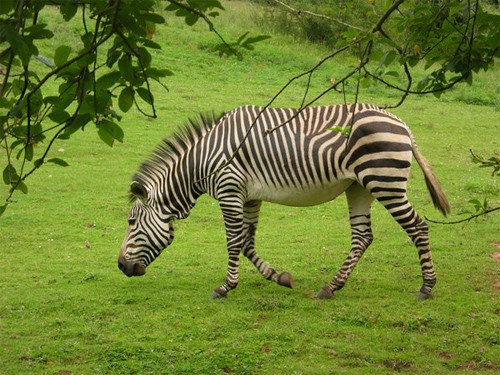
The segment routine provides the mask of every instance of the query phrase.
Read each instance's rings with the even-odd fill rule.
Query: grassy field
[[[17,197],[0,219],[2,265],[0,275],[0,374],[372,374],[399,372],[434,374],[449,373],[492,373],[500,371],[500,331],[499,322],[500,262],[492,257],[500,231],[498,214],[462,225],[447,226],[431,224],[431,240],[438,279],[433,301],[416,302],[421,280],[416,250],[386,211],[376,203],[373,212],[375,242],[366,253],[344,289],[331,300],[317,300],[312,297],[334,274],[349,250],[349,227],[345,198],[324,205],[301,209],[264,204],[257,239],[258,252],[277,269],[294,274],[295,290],[289,290],[263,280],[250,263],[243,260],[240,286],[225,299],[210,301],[209,296],[225,277],[227,259],[222,218],[216,202],[203,196],[188,219],[177,222],[176,241],[149,268],[146,277],[128,279],[116,268],[117,254],[125,232],[128,208],[127,191],[131,175],[159,141],[199,111],[226,110],[242,104],[264,104],[292,77],[318,61],[325,51],[318,47],[278,35],[262,43],[242,61],[220,58],[208,51],[217,41],[201,24],[192,30],[174,19],[157,36],[166,49],[157,56],[176,74],[166,81],[169,93],[156,86],[159,118],[151,122],[132,112],[124,118],[125,142],[110,149],[101,142],[91,126],[72,140],[57,143],[51,155],[67,159],[71,167],[45,166],[29,180],[30,194]],[[489,196],[493,204],[499,204],[498,182],[469,161],[468,148],[486,156],[500,149],[498,134],[500,74],[498,68],[480,76],[473,87],[458,87],[441,99],[414,96],[394,112],[408,122],[424,155],[430,160],[453,206],[453,218],[468,205],[468,199]],[[260,27],[258,11],[246,4],[232,1],[219,22],[222,33],[233,35]],[[416,167],[410,181],[410,199],[421,215],[441,220],[433,208],[420,171]],[[349,59],[324,66],[312,82],[311,96],[327,87],[329,80],[348,69]],[[299,106],[307,82],[299,80],[275,104],[281,106]],[[360,100],[380,104],[396,102],[394,95],[375,85],[364,91]],[[321,103],[343,103],[343,95],[330,93]]]

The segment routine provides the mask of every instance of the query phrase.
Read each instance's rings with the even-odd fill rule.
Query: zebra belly
[[[327,185],[311,186],[306,186],[301,188],[297,188],[292,186],[279,187],[273,186],[265,186],[258,184],[252,184],[247,186],[248,200],[260,200],[290,206],[311,206],[316,205],[330,201],[334,199],[345,191],[353,182],[353,180],[344,179]]]

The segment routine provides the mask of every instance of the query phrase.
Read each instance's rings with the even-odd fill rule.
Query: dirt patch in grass
[[[462,363],[459,367],[460,370],[469,371],[496,371],[500,370],[500,366],[496,364],[492,363],[479,363],[474,361],[470,361],[468,362]]]
[[[454,355],[448,352],[440,352],[439,354],[439,358],[445,360],[449,360],[455,357]]]
[[[493,241],[495,242],[490,242],[489,245],[492,246],[496,247],[500,249],[500,241]],[[500,255],[500,252],[496,252],[497,255]]]
[[[384,366],[387,368],[397,372],[408,371],[412,369],[412,365],[408,362],[403,360],[388,360],[383,362]]]

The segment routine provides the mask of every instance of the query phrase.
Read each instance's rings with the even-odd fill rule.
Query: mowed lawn
[[[265,105],[290,78],[315,64],[324,53],[323,48],[277,35],[261,44],[242,61],[218,57],[209,50],[218,41],[201,24],[193,30],[174,20],[156,36],[165,48],[156,58],[176,73],[164,81],[170,91],[155,86],[159,119],[143,119],[138,112],[127,114],[122,121],[126,141],[109,148],[100,141],[92,124],[69,141],[58,141],[50,155],[64,158],[71,167],[45,166],[28,180],[29,195],[18,194],[0,220],[1,265],[0,280],[0,374],[361,374],[401,372],[433,374],[450,373],[491,373],[500,372],[500,330],[499,323],[500,261],[493,258],[500,241],[500,220],[497,213],[460,225],[430,224],[433,253],[438,279],[433,300],[418,302],[416,298],[422,282],[416,249],[386,211],[375,202],[372,215],[375,239],[344,288],[330,300],[313,299],[321,287],[330,280],[348,253],[350,232],[345,197],[320,206],[300,208],[264,204],[256,243],[259,254],[278,270],[293,273],[296,289],[286,289],[264,280],[247,260],[242,260],[240,285],[223,300],[210,300],[210,294],[224,279],[227,262],[223,224],[217,201],[202,196],[188,219],[176,223],[176,241],[149,268],[145,277],[128,279],[117,269],[117,255],[126,230],[130,177],[159,141],[200,111],[224,111],[243,104]],[[460,211],[471,209],[469,199],[489,197],[491,206],[499,205],[498,178],[471,163],[468,149],[486,157],[499,150],[499,68],[477,77],[474,87],[458,87],[440,99],[414,96],[393,112],[409,123],[421,150],[433,166],[453,207],[450,220],[461,219]],[[432,206],[422,175],[415,163],[409,185],[409,197],[420,215],[436,220],[444,220]],[[221,30],[231,37],[249,29],[258,34],[258,26],[246,19],[239,30],[232,18],[258,14],[258,9],[233,1],[220,21]],[[313,78],[310,96],[320,92],[356,60],[345,59],[325,65]],[[381,105],[397,102],[394,94],[377,85],[363,90],[361,100]],[[297,107],[301,102],[307,81],[298,81],[278,99],[275,105]],[[344,103],[342,94],[330,93],[317,104]]]

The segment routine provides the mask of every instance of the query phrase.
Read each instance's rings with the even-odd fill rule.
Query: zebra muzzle
[[[146,268],[144,264],[135,262],[133,263],[128,262],[125,260],[119,259],[118,262],[118,267],[125,275],[129,277],[136,276],[141,276],[145,274],[146,272]]]

